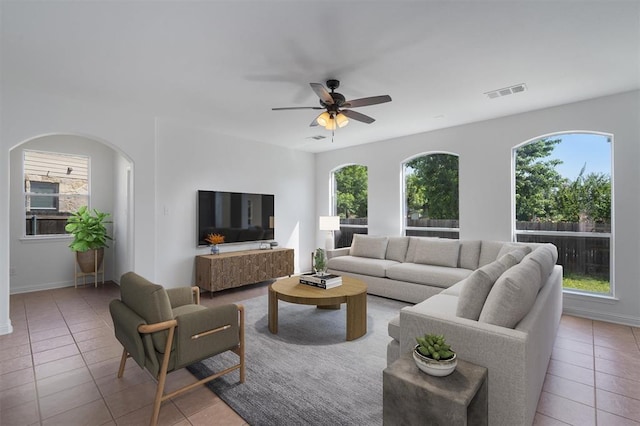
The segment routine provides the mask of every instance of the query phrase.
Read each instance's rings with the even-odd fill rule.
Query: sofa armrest
[[[342,248],[330,250],[326,250],[327,259],[330,259],[336,257],[349,255],[350,249],[350,247],[344,247],[346,248]]]

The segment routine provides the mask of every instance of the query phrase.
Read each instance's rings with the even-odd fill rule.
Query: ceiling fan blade
[[[322,84],[318,83],[310,83],[310,85],[319,98],[325,103],[329,105],[333,105],[334,101],[331,95]]]
[[[318,126],[317,118],[318,117],[314,118],[312,122],[308,125],[311,127]]]
[[[319,107],[286,107],[272,108],[273,111],[286,110],[296,110],[309,109],[320,110],[325,108]]]
[[[351,100],[345,102],[344,106],[349,108],[366,106],[379,104],[389,102],[393,99],[388,95],[383,95],[379,96],[375,96]]]
[[[345,109],[341,111],[344,115],[351,119],[363,122],[369,124],[373,123],[376,120],[373,118],[355,111]]]

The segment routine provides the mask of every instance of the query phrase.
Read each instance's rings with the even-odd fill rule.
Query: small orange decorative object
[[[223,236],[219,234],[208,234],[204,241],[206,241],[210,244],[216,245],[219,244],[224,243],[224,236]]]

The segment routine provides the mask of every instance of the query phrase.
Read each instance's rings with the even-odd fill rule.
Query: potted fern
[[[445,341],[444,335],[426,334],[425,336],[415,338],[418,344],[414,347],[413,356],[415,362],[420,370],[430,375],[437,376],[446,376],[450,374],[455,370],[457,363],[456,354]]]
[[[89,210],[87,206],[82,206],[68,218],[65,230],[73,236],[73,240],[69,246],[72,251],[76,252],[76,259],[81,271],[85,273],[91,273],[100,269],[104,256],[104,248],[107,247],[107,240],[113,239],[107,233],[106,224],[111,222],[106,220],[110,214],[98,211],[97,209]]]

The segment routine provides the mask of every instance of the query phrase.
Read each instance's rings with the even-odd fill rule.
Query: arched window
[[[450,153],[430,153],[410,159],[403,164],[404,198],[404,220],[405,236],[432,236],[448,238],[459,238],[459,199],[458,156]]]
[[[335,233],[335,248],[350,247],[354,233],[367,234],[368,230],[368,223],[367,219],[368,213],[368,176],[367,167],[362,165],[348,165],[332,171],[332,214],[340,217],[340,231]]]
[[[558,249],[558,263],[564,267],[563,286],[565,290],[612,295],[613,291],[611,270],[612,260],[612,196],[613,192],[612,171],[612,135],[596,133],[575,132],[555,134],[534,139],[514,148],[514,233],[516,241],[553,243]]]

